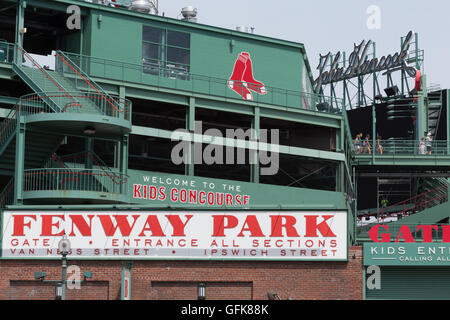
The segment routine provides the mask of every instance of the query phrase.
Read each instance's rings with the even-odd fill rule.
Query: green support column
[[[120,140],[115,144],[114,163],[114,167],[119,168],[121,173],[122,171],[123,166],[122,162],[123,158],[123,145],[122,140]],[[119,99],[121,100],[126,98],[126,89],[124,86],[120,86],[119,89]],[[121,114],[120,117],[124,117],[124,114]],[[128,160],[128,150],[127,152],[127,162]]]
[[[336,192],[344,192],[345,190],[345,175],[344,170],[345,170],[344,166],[344,162],[339,162],[336,167]]]
[[[86,138],[85,145],[86,152],[91,155],[94,151],[94,142],[93,138]],[[87,156],[85,162],[85,168],[88,169],[93,169],[93,162],[91,157]]]
[[[16,22],[15,39],[15,43],[21,47],[23,47],[23,41],[24,35],[22,31],[24,27],[24,18],[25,14],[26,2],[22,0],[18,2],[16,16]],[[19,50],[15,50],[15,62],[19,64],[22,62],[22,55],[20,51]]]
[[[125,175],[127,175],[128,169],[128,160],[129,140],[129,136],[128,134],[123,136],[121,144],[121,148],[120,152],[121,156],[120,165],[120,172]]]
[[[19,119],[18,124],[16,131],[16,144],[15,167],[15,175],[14,188],[15,200],[14,205],[23,205],[23,181],[24,173],[25,151],[25,125],[24,118],[19,115]]]
[[[186,111],[186,129],[192,133],[195,131],[195,98],[190,96],[189,101],[189,106],[187,110]],[[194,162],[195,158],[195,153],[194,142],[192,141],[189,145],[189,152],[190,162],[189,160],[187,164],[185,164],[185,175],[192,176],[194,175],[195,166]]]
[[[121,102],[125,100],[126,96],[126,88],[124,86],[120,86],[119,89],[119,98]],[[119,113],[119,118],[124,119],[125,117],[125,112],[121,113]],[[119,105],[121,105],[120,102]],[[122,108],[124,107],[122,106],[121,106]]]
[[[425,136],[425,131],[426,133],[428,129],[428,125],[427,123],[428,119],[427,112],[427,108],[425,104],[426,90],[426,76],[422,74],[421,79],[421,91],[418,92],[418,96],[417,117],[416,121],[417,123],[417,134],[416,132],[417,137],[416,139],[420,140],[421,138]]]
[[[250,178],[251,182],[255,183],[259,183],[259,175],[260,171],[259,158],[259,152],[258,154],[259,146],[258,149],[253,152],[253,164],[250,165],[251,169]],[[259,141],[260,135],[260,108],[255,106],[254,111],[254,118],[253,116],[251,127],[252,125],[252,135],[256,135],[251,138],[258,141]]]
[[[372,105],[373,103],[372,112],[373,123],[372,138],[372,163],[375,164],[376,144],[376,138],[377,140],[376,133],[377,135],[376,126],[376,109],[375,96],[377,95],[376,86],[376,80],[377,80],[376,76],[376,72],[374,72],[373,75],[373,96]],[[373,57],[375,60],[376,56],[376,45],[374,41],[373,46]]]

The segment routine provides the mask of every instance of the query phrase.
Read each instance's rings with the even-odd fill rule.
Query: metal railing
[[[20,103],[17,103],[10,111],[6,117],[0,124],[0,147],[4,145],[10,136],[14,133],[17,126],[17,120]]]
[[[41,91],[38,94],[45,98],[47,91],[55,91],[56,89],[67,98],[73,101],[73,103],[77,103],[76,99],[70,95],[67,89],[65,88],[53,77],[36,61],[23,48],[18,45],[15,45],[16,52],[20,53],[20,56],[23,61],[15,62],[14,65],[25,73],[37,87],[39,87]],[[49,105],[56,112],[60,111],[61,107],[57,104],[51,98],[46,100]],[[22,65],[28,61],[31,65],[29,67]]]
[[[365,214],[358,217],[359,222],[358,233],[366,232],[374,225],[380,223],[395,221],[441,204],[448,201],[448,192],[449,184],[436,188],[408,199],[380,209],[376,211]],[[370,221],[367,225],[362,225],[366,219]]]
[[[370,153],[375,152],[376,156],[397,154],[400,155],[404,155],[429,156],[427,146],[428,144],[425,140],[422,145],[419,140],[399,140],[389,139],[387,140],[381,140],[377,142],[375,148],[373,146],[373,140],[369,140],[370,146]],[[450,140],[434,140],[429,143],[431,147],[431,156],[437,156],[450,155]],[[358,144],[353,140],[353,152],[357,155],[370,154],[366,144],[364,146],[362,141]],[[382,153],[379,152],[378,144],[381,145]],[[360,149],[358,153],[358,145]]]
[[[121,99],[117,96],[111,95],[107,93],[93,80],[75,63],[63,52],[57,50],[55,57],[55,71],[67,79],[73,81],[75,88],[83,90],[89,96],[93,93],[102,97],[102,100],[95,99],[93,101],[103,114],[110,116],[119,116],[121,113],[126,120],[130,120],[131,106],[131,102],[125,99]],[[73,77],[66,77],[68,73]],[[103,102],[100,104],[97,102]]]
[[[47,92],[45,93],[35,93],[22,96],[0,125],[0,146],[2,146],[15,131],[17,124],[18,116],[21,115],[23,116],[35,114],[54,113],[71,113],[94,114],[98,114],[98,110],[92,107],[92,101],[98,101],[99,106],[107,104],[101,95],[93,93],[86,95],[79,92],[71,92],[70,94],[75,100],[67,98],[67,92]],[[53,103],[62,106],[61,110],[56,110],[49,106]],[[122,101],[124,99],[118,99]]]
[[[9,43],[5,42],[0,42],[0,63],[13,63],[14,59],[14,44]]]
[[[11,179],[7,185],[4,188],[2,192],[1,194],[0,192],[0,209],[4,208],[8,205],[9,205],[13,204],[14,200],[14,179]]]
[[[118,176],[116,171],[109,167],[98,155],[93,152],[81,152],[78,153],[60,156],[54,154],[44,167],[46,168],[55,167],[70,168],[70,164],[81,164],[85,165],[89,161],[95,166],[100,170],[104,172],[111,180],[118,184],[122,184],[127,182],[126,176],[124,181]]]
[[[128,177],[120,173],[115,173],[113,178],[103,170],[78,168],[48,168],[44,169],[30,169],[24,171],[24,191],[82,191],[101,192],[117,194],[123,194],[127,192],[126,183]],[[119,183],[115,181],[123,181]]]
[[[92,105],[92,101],[96,101],[98,105],[103,106],[107,103],[100,94],[92,93],[86,95],[80,92],[68,92],[72,98],[77,100],[67,99],[66,93],[56,92],[45,92],[45,93],[29,94],[21,97],[19,103],[19,110],[22,115],[27,115],[41,113],[54,113],[53,109],[49,107],[48,99],[50,99],[63,108],[56,113],[78,113],[99,114],[97,108]]]
[[[88,56],[64,52],[63,54],[75,65],[91,77],[113,79],[124,82],[128,82],[144,84],[162,88],[174,89],[189,92],[242,100],[249,88],[261,85],[234,81],[233,90],[229,86],[229,79],[217,78],[183,72],[173,72],[173,68],[158,67],[158,72],[148,72],[148,68],[147,64],[138,64]],[[253,102],[270,104],[285,107],[297,108],[328,113],[335,113],[340,114],[342,111],[342,100],[337,98],[322,95],[266,86],[266,94],[253,94]]]

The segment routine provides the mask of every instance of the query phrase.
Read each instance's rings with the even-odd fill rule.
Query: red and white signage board
[[[99,211],[91,210],[87,211],[3,211],[2,258],[39,258],[60,257],[56,246],[64,233],[69,237],[72,249],[69,258],[116,259],[211,259],[226,260],[230,259],[247,260],[255,259],[268,260],[347,260],[347,213],[342,211],[141,211]]]

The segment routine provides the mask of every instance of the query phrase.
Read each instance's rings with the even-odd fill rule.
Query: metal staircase
[[[0,125],[0,169],[15,172],[16,153],[16,139],[19,122],[26,120],[25,147],[18,152],[25,152],[24,160],[23,191],[27,192],[46,191],[50,192],[71,190],[81,192],[90,191],[105,198],[109,201],[119,201],[119,195],[123,195],[126,191],[127,176],[116,172],[107,166],[96,155],[88,154],[95,167],[89,168],[49,168],[47,159],[57,150],[65,136],[65,128],[74,126],[72,114],[79,114],[76,121],[81,122],[80,126],[91,122],[94,115],[101,121],[111,122],[105,116],[127,120],[126,125],[131,128],[130,116],[131,112],[131,103],[127,100],[108,95],[96,84],[78,69],[77,74],[83,79],[84,86],[91,85],[94,90],[80,90],[76,82],[62,72],[46,70],[42,67],[22,48],[16,45],[15,50],[16,62],[13,63],[13,69],[17,74],[35,93],[21,97],[11,111]],[[12,181],[0,194],[2,196],[14,194],[14,188],[7,193],[7,188],[11,189]],[[77,70],[66,58],[63,64],[68,68]],[[64,117],[51,118],[42,116],[59,114]],[[0,206],[5,206],[7,201],[1,201]],[[55,125],[52,130],[49,125]],[[108,195],[99,195],[99,193],[105,193]],[[44,117],[46,122],[42,123]],[[115,197],[110,197],[112,193]]]
[[[425,188],[438,185],[438,187],[417,195],[408,199],[384,208],[362,215],[358,217],[358,224],[357,233],[358,237],[363,237],[367,236],[367,232],[375,225],[380,223],[384,224],[388,223],[393,224],[405,224],[409,222],[410,218],[420,214],[422,215],[429,214],[430,220],[435,218],[431,215],[435,213],[435,208],[448,203],[448,195],[450,184],[445,178],[433,178],[434,181],[430,182]],[[435,216],[436,222],[442,218],[441,216]]]

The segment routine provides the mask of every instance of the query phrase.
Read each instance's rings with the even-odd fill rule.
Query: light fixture
[[[267,292],[268,298],[270,300],[281,300],[280,296],[276,293],[272,292]]]
[[[63,284],[60,283],[56,284],[55,289],[55,299],[58,300],[62,300],[62,285]]]
[[[320,111],[325,111],[329,110],[329,104],[326,102],[322,102],[324,103],[320,103],[316,105],[317,110]]]
[[[46,274],[45,272],[34,272],[34,276],[36,280],[37,279],[43,280],[45,278]]]
[[[84,132],[84,134],[90,135],[94,135],[96,132],[95,128],[93,127],[88,126],[88,127],[85,128],[83,132]]]
[[[382,100],[382,95],[380,94],[376,95],[374,97],[375,100]]]
[[[86,271],[84,271],[84,280],[86,280],[88,278],[92,278],[93,275],[92,272]]]
[[[206,284],[204,283],[199,283],[198,286],[198,300],[205,300],[206,296]]]
[[[399,90],[396,84],[395,86],[389,87],[385,89],[384,90],[386,94],[388,97],[395,96],[398,94]]]
[[[62,239],[60,240],[58,244],[58,248],[60,253],[63,257],[69,254],[71,247],[70,240],[68,239],[66,234],[64,234]]]

